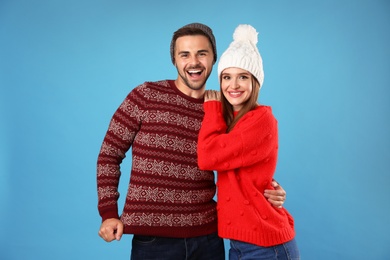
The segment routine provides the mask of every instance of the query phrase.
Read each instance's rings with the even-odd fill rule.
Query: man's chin
[[[188,87],[193,90],[199,90],[203,89],[205,85],[203,81],[202,83],[191,84],[187,84]]]

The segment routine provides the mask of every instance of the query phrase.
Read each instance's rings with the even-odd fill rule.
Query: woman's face
[[[223,94],[228,101],[233,107],[233,111],[239,111],[243,106],[248,99],[249,99],[252,92],[252,75],[248,71],[238,68],[232,67],[226,69],[222,71],[221,76],[221,87]]]

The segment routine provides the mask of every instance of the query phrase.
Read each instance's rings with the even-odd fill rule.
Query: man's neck
[[[179,91],[180,91],[184,94],[190,97],[198,99],[201,98],[203,98],[205,90],[205,85],[200,89],[195,90],[190,88],[181,81],[179,79],[175,79],[175,84]]]

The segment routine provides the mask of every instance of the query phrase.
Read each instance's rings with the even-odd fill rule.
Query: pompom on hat
[[[219,81],[222,72],[224,69],[232,67],[240,68],[246,70],[252,74],[258,81],[261,89],[263,84],[264,78],[263,64],[261,56],[258,50],[256,45],[258,41],[258,33],[255,28],[250,25],[244,24],[240,24],[235,30],[233,36],[233,42],[229,46],[227,50],[223,53],[219,61],[218,66],[218,75]]]

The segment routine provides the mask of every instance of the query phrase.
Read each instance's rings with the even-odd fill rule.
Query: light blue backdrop
[[[273,107],[280,129],[280,155],[276,178],[288,192],[286,206],[295,218],[298,241],[303,259],[389,259],[388,247],[390,240],[389,168],[390,164],[390,1],[370,0],[276,1],[272,0],[234,1],[190,1],[36,0],[0,0],[0,202],[0,259],[8,260],[31,259],[129,259],[131,235],[124,236],[121,242],[106,243],[97,236],[100,220],[98,215],[95,173],[97,155],[111,116],[130,90],[142,82],[176,77],[176,72],[170,61],[169,46],[172,33],[182,25],[196,21],[208,24],[215,31],[219,56],[231,41],[234,28],[241,23],[250,23],[260,32],[258,45],[264,61],[265,79],[260,101]],[[126,189],[131,161],[127,159],[123,166],[122,202]],[[218,88],[215,68],[207,86],[214,89]]]

